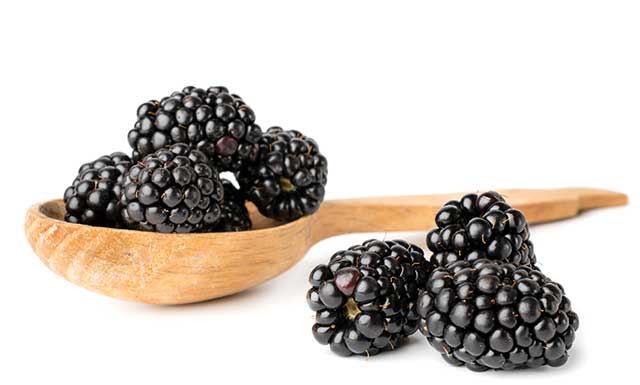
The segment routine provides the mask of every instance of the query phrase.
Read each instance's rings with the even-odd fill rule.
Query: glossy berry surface
[[[235,171],[256,160],[259,148],[258,143],[263,134],[259,126],[255,124],[255,115],[252,109],[237,95],[230,93],[226,87],[211,87],[206,90],[190,86],[159,100],[152,100],[139,106],[137,113],[137,121],[128,135],[129,144],[133,149],[133,159],[138,160],[155,151],[175,143],[186,143],[203,152],[212,159],[219,171]]]
[[[175,144],[167,148],[159,150],[145,157],[129,169],[124,179],[121,197],[121,215],[125,224],[132,229],[170,233],[187,233],[200,231],[217,225],[222,214],[220,205],[224,196],[223,186],[217,170],[212,166],[209,158],[200,151],[191,149],[187,144]]]
[[[83,164],[78,170],[78,174],[71,185],[64,191],[64,199],[66,211],[65,220],[69,222],[99,226],[116,227],[120,226],[119,204],[121,185],[125,174],[131,165],[131,160],[125,153],[118,152],[98,158],[92,162]]]
[[[238,179],[247,196],[257,207],[262,214],[268,217],[283,221],[290,221],[315,212],[319,207],[324,197],[327,180],[327,159],[320,153],[318,144],[312,139],[295,130],[286,131],[279,127],[271,127],[265,133],[260,143],[260,156],[257,162],[242,170],[238,174]]]
[[[435,220],[437,227],[427,233],[427,246],[433,253],[431,260],[435,265],[443,266],[462,260],[466,260],[472,262],[479,259],[486,259],[526,266],[535,266],[536,260],[533,245],[529,238],[529,226],[523,214],[518,210],[512,208],[499,193],[491,191],[481,194],[467,194],[457,201],[449,201],[437,212]]]
[[[245,205],[245,199],[243,194],[237,189],[233,185],[230,181],[223,179],[224,197],[221,206],[221,216],[217,224],[210,228],[204,228],[203,231],[208,232],[230,232],[250,230],[252,223],[248,211]]]
[[[465,261],[454,262],[447,267],[437,267],[429,276],[425,290],[419,296],[416,308],[421,319],[419,328],[431,344],[447,362],[457,366],[465,366],[478,372],[490,369],[504,370],[543,366],[561,366],[567,361],[579,324],[578,315],[574,313],[561,285],[552,281],[539,271],[527,267],[481,259],[473,262]]]
[[[312,311],[316,311],[316,322],[311,329],[316,340],[323,345],[329,345],[332,351],[341,356],[358,355],[374,355],[381,351],[396,348],[404,337],[411,335],[417,330],[419,317],[415,310],[415,305],[419,290],[425,284],[431,265],[424,257],[423,251],[417,246],[399,240],[393,241],[369,240],[360,245],[335,253],[327,264],[318,265],[310,272],[309,281],[312,287],[307,293],[307,302]]]

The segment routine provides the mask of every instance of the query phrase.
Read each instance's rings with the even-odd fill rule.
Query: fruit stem
[[[286,192],[295,191],[296,189],[295,185],[293,185],[289,179],[285,177],[280,177],[279,180],[280,185],[282,189]]]
[[[357,315],[361,313],[361,311],[353,298],[349,298],[345,304],[346,312],[347,317],[351,320],[355,319]]]

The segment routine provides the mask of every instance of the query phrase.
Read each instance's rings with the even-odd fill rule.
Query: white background
[[[637,3],[620,1],[452,2],[340,2],[196,2],[180,1],[119,2],[15,1],[0,4],[0,101],[2,140],[0,298],[0,383],[120,384],[125,383],[297,383],[435,383],[466,381],[481,383],[608,381],[636,373],[638,345],[638,235],[639,163],[637,132],[640,121],[640,10]],[[588,212],[576,219],[533,227],[532,234],[542,270],[564,285],[582,321],[570,362],[565,367],[505,373],[476,373],[448,366],[419,334],[400,350],[370,358],[340,358],[315,342],[311,336],[312,314],[305,304],[308,271],[336,251],[373,235],[342,236],[317,244],[296,267],[268,283],[240,295],[196,305],[165,307],[127,303],[79,289],[46,269],[29,248],[22,231],[24,212],[34,202],[61,196],[81,163],[116,150],[127,150],[126,133],[133,126],[137,105],[188,85],[206,86],[225,84],[254,107],[260,124],[301,130],[318,140],[330,163],[327,198],[482,190],[487,188],[593,186],[628,192],[632,203],[628,207]],[[424,246],[424,232],[402,235]]]

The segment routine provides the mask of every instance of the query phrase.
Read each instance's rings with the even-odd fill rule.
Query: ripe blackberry
[[[238,173],[238,179],[241,186],[249,198],[257,207],[262,214],[268,217],[283,221],[290,221],[317,211],[324,197],[327,174],[327,160],[319,151],[319,146],[314,140],[297,131],[292,130],[286,131],[279,127],[271,127],[266,132],[260,142],[260,155],[258,161]]]
[[[479,195],[473,194],[467,194],[458,201],[449,201],[437,212],[435,220],[437,227],[429,232],[426,239],[428,248],[433,252],[431,259],[432,263],[442,266],[461,260],[473,261],[484,258],[511,263],[515,265],[534,266],[536,262],[533,245],[529,238],[529,227],[524,215],[518,210],[512,208],[498,192],[489,191]]]
[[[329,345],[332,351],[342,356],[357,355],[372,355],[389,348],[394,349],[401,341],[403,337],[411,335],[416,331],[419,317],[415,311],[415,304],[419,290],[425,283],[431,266],[429,262],[425,260],[423,251],[419,247],[400,240],[390,241],[370,240],[334,254],[327,265],[322,264],[315,267],[310,274],[309,279],[312,287],[307,293],[307,302],[310,308],[316,312],[316,322],[312,328],[312,332],[316,340],[323,345]]]
[[[204,231],[211,232],[230,232],[250,230],[252,223],[248,211],[245,205],[245,199],[243,194],[237,189],[233,185],[230,181],[223,179],[222,181],[224,189],[224,199],[221,205],[221,217],[217,224],[210,229],[204,229]]]
[[[219,171],[235,171],[257,158],[259,148],[258,143],[262,135],[260,127],[255,124],[255,113],[238,95],[232,94],[224,87],[211,87],[206,90],[189,86],[184,88],[181,92],[175,92],[159,101],[154,100],[141,104],[137,111],[138,120],[128,135],[129,144],[133,149],[134,160],[138,160],[159,149],[175,143],[187,143],[200,150],[210,157]]]
[[[223,186],[216,169],[212,167],[210,159],[200,151],[191,149],[187,144],[174,144],[168,148],[158,150],[131,167],[125,176],[121,198],[123,220],[129,227],[134,229],[167,233],[173,232],[180,233],[194,232],[216,225],[221,215],[220,203],[223,198]]]
[[[118,151],[109,155],[105,155],[91,162],[83,164],[78,170],[78,174],[71,185],[64,191],[64,200],[66,211],[64,219],[68,222],[111,227],[119,225],[119,200],[123,176],[131,165],[131,159],[125,154]]]
[[[574,313],[561,285],[552,281],[539,271],[525,266],[518,267],[512,264],[495,262],[485,259],[473,262],[465,261],[456,262],[446,267],[437,267],[429,277],[425,291],[421,292],[416,307],[421,318],[420,329],[434,348],[439,351],[447,362],[457,366],[464,365],[473,370],[482,371],[489,369],[511,369],[546,365],[555,366],[563,365],[568,359],[568,351],[572,345],[579,325],[578,316]]]

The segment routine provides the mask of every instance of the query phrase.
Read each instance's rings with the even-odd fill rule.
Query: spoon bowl
[[[345,233],[426,230],[434,226],[433,218],[443,203],[464,195],[457,193],[436,195],[368,198],[325,201],[315,214],[284,224],[265,218],[250,204],[249,210],[255,227],[249,231],[224,233],[167,234],[89,226],[63,222],[65,211],[63,200],[51,200],[31,206],[26,215],[25,226],[26,236],[33,250],[50,269],[70,281],[89,290],[124,300],[155,304],[182,304],[202,301],[237,293],[267,281],[290,268],[303,257],[309,248],[322,239]],[[627,204],[627,195],[611,191],[581,188],[550,190],[499,190],[513,206],[523,211],[530,223],[540,223],[576,216],[581,210]]]

